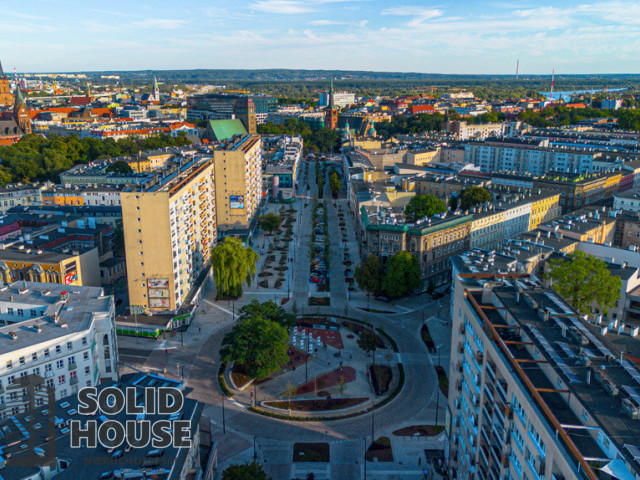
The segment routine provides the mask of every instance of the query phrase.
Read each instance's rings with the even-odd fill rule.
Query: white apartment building
[[[83,199],[84,205],[93,206],[121,206],[120,190],[106,187],[101,188],[99,187],[87,187],[82,190],[81,195]]]
[[[505,142],[472,142],[464,145],[465,155],[465,162],[480,167],[483,172],[509,172],[520,174],[543,175],[550,171],[554,171],[583,174],[592,172],[594,160],[600,157],[600,153],[568,149],[552,148],[542,145],[546,142],[540,142],[540,146],[529,143]]]
[[[614,202],[613,206],[614,210],[619,210],[636,212],[640,212],[640,187],[613,194]]]
[[[334,105],[338,108],[344,107],[356,103],[356,97],[354,93],[344,91],[336,92],[333,94],[334,98]],[[329,91],[320,93],[318,106],[323,107],[328,106],[330,102]]]
[[[42,191],[47,187],[43,184],[31,184],[29,185],[12,185],[4,188],[0,188],[0,214],[5,215],[10,208],[17,206],[27,206],[42,205]]]
[[[12,386],[21,377],[34,374],[43,378],[47,386],[55,388],[56,400],[71,395],[86,386],[95,386],[104,381],[118,380],[117,365],[118,357],[115,327],[115,310],[113,297],[104,295],[102,288],[20,281],[0,287],[0,418],[18,414],[24,407],[21,391],[12,391]]]

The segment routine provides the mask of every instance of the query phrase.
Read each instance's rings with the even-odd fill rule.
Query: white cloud
[[[174,19],[151,18],[140,21],[134,22],[134,25],[143,28],[168,29],[177,29],[185,26],[188,22],[184,20]]]
[[[346,25],[346,22],[328,20],[324,19],[319,19],[321,20],[314,20],[309,22],[310,25],[319,26],[327,26],[342,25]]]
[[[380,13],[383,15],[409,16],[413,18],[406,24],[409,26],[418,26],[428,20],[442,16],[443,12],[438,9],[427,9],[422,7],[404,6],[398,6],[385,9]]]
[[[309,13],[313,11],[313,9],[309,8],[308,4],[295,0],[259,0],[249,6],[254,10],[266,13],[271,13],[284,15],[285,14],[298,14]]]

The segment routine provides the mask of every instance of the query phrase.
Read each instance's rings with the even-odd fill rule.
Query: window
[[[49,349],[45,349],[44,352],[44,357],[47,358],[50,356]]]
[[[68,350],[72,350],[73,348],[73,343],[71,342],[67,342],[67,348]]]
[[[15,381],[15,375],[10,375],[12,376],[7,377],[7,384],[9,385],[13,385]]]
[[[104,334],[103,339],[103,345],[107,346],[108,344],[109,346],[109,338],[108,334]]]
[[[32,353],[32,361],[36,361],[38,357],[38,356],[37,352],[33,352],[35,353]]]
[[[72,371],[71,373],[70,371],[69,378],[71,379],[75,379],[77,377],[76,372],[77,371]]]
[[[20,365],[24,365],[25,363],[25,357],[23,356],[22,355],[19,359],[19,363]]]
[[[37,367],[33,369],[33,374],[38,375],[40,375],[40,367]]]
[[[13,315],[14,313],[14,309],[10,307],[7,309],[7,313],[10,315]]]
[[[24,310],[19,308],[18,310],[17,308],[17,313],[19,316],[23,316],[24,314]]]
[[[84,337],[82,339],[82,345],[85,346],[87,345],[87,339],[88,338]]]
[[[8,369],[12,369],[13,367],[12,361],[10,360],[8,360],[6,364],[6,368]]]
[[[30,312],[30,316],[34,317],[37,316],[37,311],[33,309],[31,309]]]
[[[52,371],[52,364],[46,364],[45,367],[45,372],[47,372],[47,373]]]
[[[61,346],[59,345],[58,344],[55,348],[56,354],[60,354],[61,352]]]
[[[89,375],[90,373],[90,367],[88,366],[86,366],[84,370],[86,375]]]
[[[51,378],[46,380],[46,386],[50,388],[53,388],[54,386],[54,380]]]
[[[65,368],[64,367],[64,361],[62,360],[57,360],[56,364],[56,368],[59,369]]]
[[[85,361],[89,359],[89,355],[88,352],[84,352],[83,355],[83,360],[85,360]]]
[[[58,384],[60,385],[65,383],[66,381],[65,375],[60,375],[58,378]]]

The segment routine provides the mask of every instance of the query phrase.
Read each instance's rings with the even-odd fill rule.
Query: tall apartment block
[[[631,479],[640,477],[640,370],[636,359],[628,354],[637,351],[640,343],[632,337],[619,335],[584,321],[554,291],[543,288],[535,275],[483,273],[458,274],[455,279],[452,306],[453,329],[447,426],[450,442],[449,459],[452,472],[460,479],[500,480]]]
[[[19,281],[0,288],[0,379],[0,420],[21,413],[25,408],[25,398],[18,384],[20,379],[29,375],[36,375],[44,379],[46,386],[54,389],[56,400],[76,394],[80,388],[118,379],[117,368],[118,355],[116,342],[114,301],[112,296],[105,296],[101,288]]]
[[[132,311],[151,313],[174,312],[181,306],[202,271],[210,260],[210,252],[215,244],[217,236],[216,221],[216,190],[213,161],[210,157],[193,159],[168,176],[159,180],[155,186],[146,190],[124,190],[121,195],[129,296]]]
[[[256,214],[262,195],[262,141],[259,135],[235,136],[230,140],[219,145],[214,151],[216,204],[217,226],[220,234],[236,234],[245,235],[249,233],[251,225],[256,219]]]

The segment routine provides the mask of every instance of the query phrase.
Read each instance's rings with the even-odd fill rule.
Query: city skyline
[[[640,4],[628,1],[562,1],[551,6],[525,0],[513,4],[497,1],[470,2],[466,0],[456,3],[365,0],[243,0],[232,5],[196,0],[183,9],[163,0],[150,5],[131,5],[119,0],[112,2],[108,11],[101,3],[90,1],[80,10],[72,1],[62,0],[54,3],[32,0],[19,12],[9,8],[0,9],[4,16],[0,26],[6,34],[0,42],[0,54],[5,70],[22,72],[218,68],[267,69],[271,68],[332,69],[459,74],[513,74],[520,60],[520,74],[550,74],[554,67],[557,74],[612,73],[640,73],[634,54],[640,46]]]

